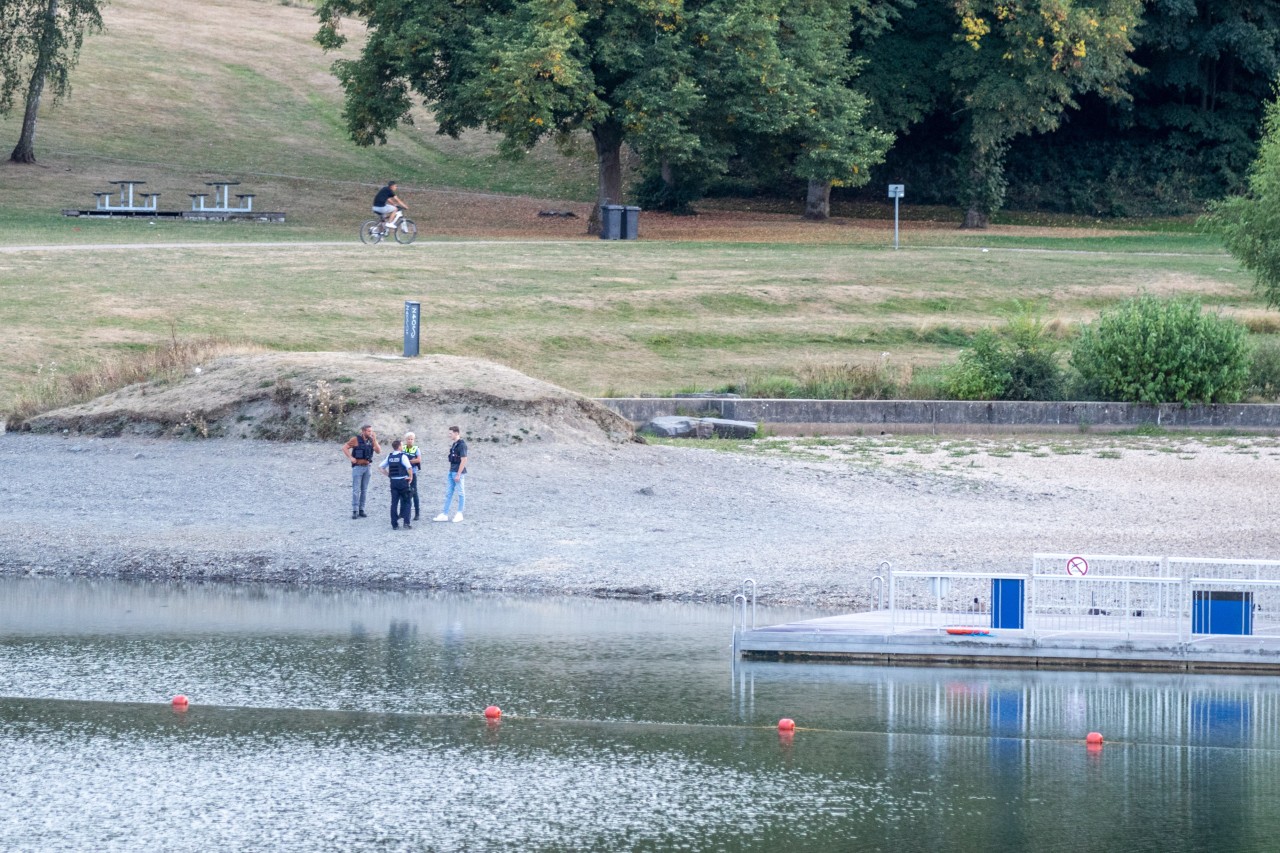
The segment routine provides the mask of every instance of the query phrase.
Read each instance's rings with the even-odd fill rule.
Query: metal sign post
[[[419,356],[420,330],[420,314],[421,310],[420,303],[415,301],[406,301],[404,309],[404,358]]]
[[[904,184],[890,184],[888,187],[888,197],[894,199],[894,248],[896,251],[899,247],[899,201],[904,195]]]

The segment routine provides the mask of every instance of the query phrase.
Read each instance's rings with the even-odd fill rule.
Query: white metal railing
[[[742,581],[739,592],[733,598],[732,648],[735,660],[738,656],[740,635],[747,630],[752,630],[756,627],[757,595],[757,585],[755,579],[747,578]]]
[[[1170,576],[1167,558],[1155,556],[1104,555],[1053,553],[1037,553],[1032,555],[1032,575],[1112,576],[1165,577]]]
[[[1032,575],[1025,604],[1026,628],[1039,633],[1104,633],[1128,636],[1135,634],[1175,634],[1185,636],[1181,605],[1183,579],[1140,576],[1098,576]]]
[[[875,610],[887,609],[890,632],[954,627],[1020,629],[1035,636],[1058,633],[1105,635],[1127,638],[1136,635],[1162,635],[1186,644],[1194,638],[1238,635],[1280,638],[1280,561],[1109,555],[1042,554],[1034,554],[1032,572],[974,572],[935,570],[894,571],[887,561],[879,564],[883,573],[872,578],[871,597]],[[756,628],[757,581],[747,578],[733,598],[733,647],[737,652],[741,633]],[[995,581],[1021,581],[1023,586],[1011,588]]]
[[[891,629],[918,627],[944,628],[949,626],[990,627],[993,604],[991,580],[1025,580],[1027,575],[1019,573],[944,572],[938,571],[891,571],[888,577],[888,605]]]
[[[1245,560],[1210,558],[1170,558],[1168,562],[1170,575],[1198,579],[1203,578],[1249,580],[1263,580],[1280,579],[1280,561],[1270,560]]]
[[[1111,555],[1089,555],[1040,553],[1033,555],[1032,572],[895,571],[886,565],[889,620],[892,631],[960,626],[980,628],[1012,627],[1003,607],[994,601],[993,580],[1021,580],[1027,582],[1021,594],[1021,628],[1034,634],[1065,633],[1172,636],[1185,643],[1193,636],[1247,635],[1280,637],[1280,561]],[[1005,624],[996,626],[992,614],[999,609]]]

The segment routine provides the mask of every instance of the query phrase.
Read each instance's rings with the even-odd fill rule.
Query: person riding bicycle
[[[393,221],[398,210],[407,209],[407,205],[397,196],[397,181],[391,180],[375,196],[371,210],[382,218],[382,227],[384,231]]]

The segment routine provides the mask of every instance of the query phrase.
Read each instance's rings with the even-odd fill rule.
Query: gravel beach
[[[710,600],[731,596],[745,577],[757,579],[763,602],[865,607],[871,578],[883,560],[900,569],[1025,570],[1034,551],[1280,559],[1279,494],[1280,442],[1270,437],[1211,438],[1072,436],[917,441],[852,438],[807,443],[775,438],[747,454],[683,445],[540,443],[472,446],[465,523],[431,523],[443,494],[447,437],[418,432],[425,462],[422,483],[424,521],[408,532],[389,529],[387,481],[374,475],[367,519],[350,520],[349,468],[336,443],[285,443],[229,439],[188,440],[7,434],[0,437],[0,573],[316,584],[347,587],[438,588]]]

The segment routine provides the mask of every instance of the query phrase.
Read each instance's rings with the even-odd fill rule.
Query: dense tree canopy
[[[989,215],[1003,204],[1005,191],[1004,160],[1011,140],[1022,135],[1054,130],[1080,93],[1089,92],[1114,100],[1128,97],[1122,86],[1137,67],[1128,56],[1133,48],[1131,36],[1139,20],[1142,0],[1027,0],[1015,3],[1004,0],[952,0],[960,21],[958,39],[963,45],[945,59],[963,116],[963,145],[959,178],[962,201],[967,210],[966,227],[985,227]]]
[[[643,203],[675,208],[708,192],[756,192],[808,198],[807,213],[823,217],[831,187],[843,198],[870,181],[879,199],[885,182],[906,182],[912,201],[960,204],[973,226],[1004,205],[1105,215],[1184,212],[1201,209],[1206,200],[1240,190],[1257,149],[1262,106],[1280,69],[1280,0],[763,0],[321,0],[319,41],[330,48],[341,44],[340,19],[352,15],[368,24],[368,39],[359,58],[334,64],[347,92],[346,118],[353,137],[364,145],[379,141],[421,101],[433,111],[444,134],[479,126],[501,133],[510,152],[582,129],[594,137],[600,169],[599,202],[620,202],[622,145],[640,153],[644,168]]]
[[[455,135],[465,128],[482,127],[501,134],[510,153],[528,148],[545,137],[586,130],[595,142],[599,175],[598,204],[622,202],[621,148],[624,142],[651,157],[672,163],[713,162],[726,156],[726,128],[748,135],[793,136],[802,152],[797,161],[804,177],[830,181],[857,176],[885,147],[888,139],[861,126],[865,101],[846,86],[853,70],[839,46],[848,38],[850,17],[858,3],[847,0],[452,0],[325,0],[320,7],[319,43],[329,49],[342,45],[341,18],[352,15],[368,22],[368,38],[359,59],[338,61],[334,66],[346,92],[346,119],[353,138],[362,145],[385,140],[387,130],[408,120],[416,96],[434,111],[442,133]]]

